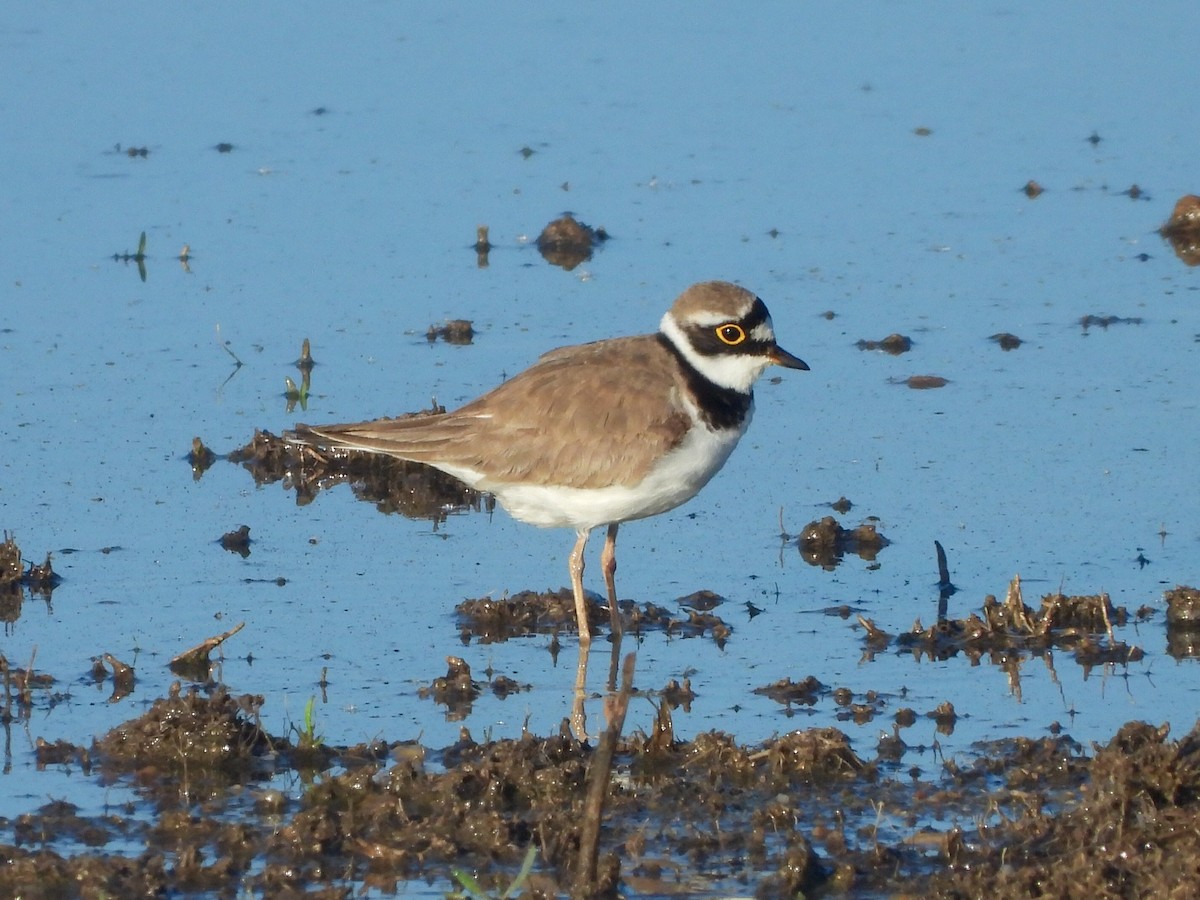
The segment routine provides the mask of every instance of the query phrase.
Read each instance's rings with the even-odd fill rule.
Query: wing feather
[[[386,454],[440,468],[474,471],[484,476],[474,485],[480,488],[530,480],[576,488],[638,484],[658,459],[680,443],[692,422],[683,400],[686,388],[668,351],[652,336],[614,339],[552,351],[526,370],[458,410],[441,415],[401,419],[379,419],[363,423],[297,428],[297,437],[310,442]]]

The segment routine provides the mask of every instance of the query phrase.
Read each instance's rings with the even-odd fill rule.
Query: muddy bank
[[[1082,748],[1066,735],[989,743],[970,764],[949,760],[936,772],[906,762],[902,716],[871,754],[858,753],[838,728],[801,730],[749,747],[718,731],[677,740],[668,701],[658,694],[659,714],[651,734],[627,734],[616,742],[611,766],[600,766],[596,746],[575,740],[565,726],[559,733],[479,743],[464,729],[458,743],[440,749],[391,738],[354,746],[326,746],[311,716],[285,736],[269,735],[258,720],[263,699],[213,685],[178,689],[86,748],[50,743],[38,748],[38,765],[68,767],[77,776],[130,787],[140,799],[100,815],[85,815],[64,799],[0,821],[0,893],[36,897],[176,894],[350,896],[366,886],[388,892],[434,885],[450,889],[456,869],[470,872],[485,889],[503,891],[534,848],[524,895],[734,893],[764,897],[871,892],[964,896],[1168,894],[1200,889],[1200,730],[1170,740],[1167,728],[1130,722],[1104,747]],[[598,777],[606,794],[595,879],[584,892],[576,884],[588,781]],[[6,682],[22,677],[19,669],[4,666]]]
[[[588,740],[578,740],[565,718],[558,732],[479,741],[464,727],[456,743],[436,748],[397,734],[350,746],[327,741],[315,700],[282,736],[263,727],[264,697],[227,687],[209,655],[243,630],[238,624],[169,660],[180,681],[139,716],[82,746],[36,733],[69,682],[0,657],[4,726],[31,733],[36,766],[117,790],[126,799],[97,813],[55,797],[0,818],[0,896],[87,897],[178,894],[345,897],[364,891],[445,893],[470,876],[482,891],[502,893],[517,879],[525,896],[923,894],[935,897],[1191,894],[1200,888],[1200,730],[1183,733],[1192,723],[1127,723],[1105,745],[1081,746],[1058,724],[1047,735],[992,742],[952,757],[906,743],[919,719],[933,720],[939,735],[952,734],[962,711],[945,702],[913,710],[886,690],[856,693],[801,673],[753,689],[790,711],[833,702],[838,724],[875,722],[882,735],[873,743],[834,727],[797,730],[754,744],[715,730],[680,739],[675,724],[697,698],[688,680],[608,689]],[[1021,661],[1055,654],[1082,667],[1119,671],[1144,653],[1122,637],[1127,626],[1155,622],[1155,608],[1124,609],[1104,594],[1069,596],[1052,592],[1027,605],[1021,581],[956,618],[948,610],[955,593],[942,555],[941,604],[934,624],[891,635],[858,613],[864,659],[885,652],[910,657],[915,665],[962,656],[1001,670],[1019,698]],[[566,594],[523,592],[510,597],[468,600],[457,607],[456,637],[464,643],[488,644],[522,635],[570,633],[574,620]],[[731,636],[724,597],[701,590],[678,601],[681,612],[646,603],[624,605],[629,637],[676,635],[721,643]],[[525,692],[519,673],[474,675],[464,660],[453,656],[417,695],[461,720],[484,689],[501,696]],[[1182,585],[1165,593],[1168,651],[1179,657],[1193,655],[1200,591]],[[114,700],[138,689],[133,667],[106,652],[92,661],[92,678],[112,681]],[[633,696],[657,711],[649,731],[622,733],[623,710]],[[9,552],[11,577],[24,577],[19,552]],[[592,626],[603,629],[608,614],[597,605]]]

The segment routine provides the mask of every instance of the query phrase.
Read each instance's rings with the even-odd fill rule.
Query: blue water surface
[[[687,507],[621,530],[620,596],[663,604],[702,588],[727,597],[728,645],[649,634],[637,648],[637,686],[650,690],[687,674],[698,698],[674,723],[681,736],[716,727],[752,742],[799,726],[839,724],[866,757],[901,705],[925,713],[947,700],[966,715],[949,737],[924,718],[904,734],[916,762],[968,752],[978,739],[1041,734],[1058,720],[1080,741],[1104,740],[1129,718],[1190,729],[1198,703],[1196,663],[1166,654],[1162,591],[1200,579],[1195,372],[1200,361],[1200,279],[1156,233],[1180,195],[1200,191],[1200,103],[1192,85],[1199,7],[1178,1],[1146,8],[1040,3],[462,5],[124,4],[118,9],[72,2],[0,8],[0,111],[6,126],[0,338],[0,519],[32,562],[49,552],[64,581],[49,604],[30,598],[0,644],[6,658],[57,677],[29,723],[9,730],[0,813],[11,817],[64,793],[90,811],[112,798],[85,780],[34,769],[35,737],[87,743],[166,693],[174,654],[243,620],[220,673],[232,690],[264,693],[266,727],[283,734],[313,695],[327,742],[413,739],[444,747],[464,724],[479,738],[552,731],[570,710],[573,641],[555,666],[545,637],[462,646],[452,609],[463,598],[564,586],[571,534],[518,525],[504,515],[456,515],[441,526],[380,514],[342,487],[301,508],[279,485],[258,488],[241,468],[222,461],[196,482],[184,457],[196,435],[220,453],[299,422],[355,420],[471,399],[555,346],[650,330],[687,284],[716,277],[746,284],[770,305],[781,344],[812,366],[762,383],[753,427],[723,472]],[[860,627],[820,611],[844,603],[893,633],[937,616],[935,539],[947,548],[960,616],[1021,573],[1028,603],[1060,588],[1158,612],[1117,635],[1146,652],[1136,665],[1084,670],[1066,653],[1025,663],[1019,689],[990,662],[918,662],[893,650],[865,658]],[[853,557],[831,572],[807,565],[780,529],[793,534],[843,494],[855,503],[846,525],[873,515],[891,543],[873,565]],[[486,694],[463,723],[419,695],[450,654],[531,686],[502,701]],[[886,698],[884,714],[865,726],[840,721],[831,698],[793,719],[753,688],[804,676]],[[613,238],[570,272],[547,264],[532,245],[544,225],[568,210]],[[115,703],[90,681],[91,659],[107,651],[137,668],[136,691]],[[287,412],[283,389],[306,337],[318,362],[307,410]],[[428,344],[425,330],[452,317],[474,321],[473,345]],[[854,346],[898,331],[914,339],[912,352],[895,357]],[[254,541],[246,560],[220,549],[218,536],[244,522]],[[482,269],[471,246],[482,223],[496,246]],[[915,391],[899,383],[916,374],[949,379],[943,389]],[[636,701],[626,727],[650,729],[654,706]],[[146,232],[145,278],[127,261]],[[1008,353],[988,338],[1001,331],[1025,341]],[[1084,329],[1086,314],[1137,320]],[[1046,189],[1034,200],[1020,190],[1032,178]],[[595,541],[588,587],[600,589]]]

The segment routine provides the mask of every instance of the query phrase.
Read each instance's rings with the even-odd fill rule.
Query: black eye
[[[733,323],[728,323],[717,327],[716,332],[717,337],[725,344],[731,346],[735,346],[746,340],[746,332],[740,325]]]

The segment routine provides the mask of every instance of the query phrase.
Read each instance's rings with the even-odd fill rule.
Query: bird
[[[283,436],[288,442],[333,451],[355,451],[385,455],[439,469],[476,490],[490,493],[514,519],[537,526],[571,528],[577,535],[568,563],[581,649],[591,640],[583,582],[585,548],[592,530],[607,526],[601,558],[613,635],[619,642],[621,627],[615,584],[617,534],[620,524],[665,513],[693,498],[724,465],[752,419],[754,384],[770,365],[808,371],[809,365],[777,344],[770,314],[764,302],[751,291],[729,282],[709,281],[688,286],[663,315],[657,333],[607,339],[548,351],[529,367],[457,410],[416,418],[382,418],[351,424],[297,425]]]

